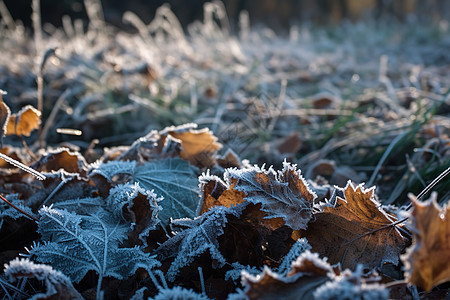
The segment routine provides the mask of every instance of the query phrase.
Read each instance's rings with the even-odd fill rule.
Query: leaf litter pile
[[[192,23],[184,32],[168,6],[162,6],[148,26],[128,11],[122,19],[134,29],[129,34],[106,25],[98,1],[84,1],[90,23],[63,17],[63,28],[41,27],[37,13],[33,18],[35,34],[31,35],[3,9],[0,31],[0,89],[0,116],[2,143],[0,151],[0,265],[0,294],[3,299],[103,299],[313,299],[447,298],[450,278],[450,218],[448,169],[450,165],[449,31],[446,22],[434,27],[414,24],[383,26],[371,22],[335,27],[292,27],[288,37],[280,37],[267,28],[251,29],[246,12],[241,13],[238,34],[233,35],[221,2],[206,3],[203,22]]]

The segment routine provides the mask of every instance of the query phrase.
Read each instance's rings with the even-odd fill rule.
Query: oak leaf
[[[413,209],[411,213],[411,218],[414,229],[413,239],[415,242],[407,251],[402,260],[405,264],[406,270],[405,277],[412,283],[428,291],[441,283],[450,281],[450,206],[448,205],[441,209],[437,203],[435,193],[433,193],[429,200],[423,203],[412,197]]]
[[[325,257],[333,264],[340,262],[344,268],[354,269],[358,263],[365,267],[370,269],[381,266],[386,261],[397,265],[400,253],[408,241],[401,233],[402,228],[395,224],[397,220],[394,216],[387,214],[381,207],[380,203],[375,199],[374,188],[366,189],[361,185],[354,187],[352,183],[348,182],[344,190],[345,199],[338,196],[334,206],[326,206],[323,212],[315,214],[315,221],[310,223],[308,230],[303,232],[302,236],[307,238],[312,247],[312,251],[316,252]]]
[[[18,113],[11,115],[8,121],[6,128],[6,135],[12,135],[14,134],[19,136],[23,135],[24,136],[30,136],[31,132],[39,127],[41,121],[40,116],[41,118],[41,112],[32,106],[28,105],[21,109]]]

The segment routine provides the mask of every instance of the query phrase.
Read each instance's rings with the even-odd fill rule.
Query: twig
[[[30,218],[36,222],[40,221],[36,218],[27,213],[10,202],[5,198],[1,195],[0,194],[0,199],[2,200],[15,209],[26,216]]]

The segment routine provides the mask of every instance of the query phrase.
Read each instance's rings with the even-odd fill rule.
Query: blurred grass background
[[[276,1],[270,0],[253,1],[249,0],[224,0],[224,4],[232,25],[237,22],[240,12],[244,10],[249,12],[251,24],[263,23],[276,29],[287,29],[291,26],[299,23],[310,22],[321,24],[336,24],[345,19],[356,21],[364,19],[394,19],[398,21],[404,21],[411,17],[427,22],[450,19],[450,1],[444,0],[429,0],[425,1],[415,0],[280,0]],[[182,25],[186,26],[196,20],[203,18],[203,5],[209,1],[203,0],[192,0],[188,1],[180,0],[155,0],[151,1],[139,0],[102,0],[105,18],[108,23],[123,28],[122,16],[125,11],[131,11],[137,14],[145,23],[149,23],[155,16],[156,9],[167,2],[170,6]],[[42,19],[43,23],[50,23],[56,26],[61,26],[61,15],[69,15],[74,19],[87,19],[84,7],[83,0],[47,0],[41,2]],[[3,0],[15,20],[22,20],[25,26],[31,26],[31,0]]]

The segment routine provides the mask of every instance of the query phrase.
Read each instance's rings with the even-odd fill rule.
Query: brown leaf
[[[290,153],[294,154],[300,149],[302,145],[302,141],[298,133],[294,133],[284,139],[281,144],[278,145],[277,150],[281,153]]]
[[[434,192],[427,202],[420,202],[413,196],[410,197],[414,208],[411,214],[412,223],[415,228],[413,238],[414,244],[407,251],[402,260],[405,264],[406,270],[405,277],[412,283],[428,291],[439,284],[450,281],[450,205],[440,208],[436,200],[436,195]]]
[[[78,173],[85,176],[87,165],[85,159],[77,152],[72,152],[65,148],[59,148],[54,150],[50,151],[43,156],[35,163],[31,167],[40,171],[50,172],[51,171],[56,171],[63,168],[66,172],[73,173]]]
[[[258,277],[254,277],[245,273],[242,278],[243,284],[245,288],[245,293],[249,299],[313,299],[313,293],[315,289],[324,283],[330,280],[327,274],[333,272],[332,267],[327,263],[319,259],[316,254],[307,251],[301,254],[297,260],[293,263],[291,272],[285,277],[273,272],[269,268],[265,268],[263,272]]]
[[[7,93],[2,90],[0,90],[0,140],[5,136],[7,129],[8,120],[9,120],[11,113],[9,107],[3,102],[2,95],[3,94]]]
[[[285,162],[283,162],[284,168],[280,171],[276,171],[271,167],[267,170],[263,167],[255,166],[243,169],[227,169],[224,177],[235,182],[235,189],[244,192],[246,196],[246,200],[255,204],[261,203],[263,211],[267,212],[267,218],[283,218],[285,224],[295,230],[305,229],[309,221],[312,217],[312,208],[314,200],[317,196],[310,188],[295,165]]]
[[[9,135],[13,135],[13,134],[21,136],[22,135],[26,136],[30,136],[31,132],[39,127],[41,122],[40,118],[42,113],[29,104],[21,109],[18,113],[11,115],[8,122],[7,126],[7,130],[6,134]]]
[[[241,166],[241,161],[237,154],[231,149],[228,149],[224,155],[217,158],[217,162],[222,168],[226,168],[235,167],[240,168]]]
[[[380,207],[380,203],[374,198],[374,188],[366,189],[360,184],[355,188],[349,181],[344,190],[345,200],[338,196],[334,207],[325,207],[323,213],[317,213],[315,221],[308,224],[308,230],[302,232],[302,236],[307,238],[312,247],[312,251],[317,252],[322,256],[327,257],[332,264],[341,263],[344,268],[354,269],[358,263],[365,267],[370,269],[381,266],[385,262],[398,263],[400,253],[404,249],[407,239],[401,234],[400,227],[394,224],[398,219],[389,215]]]
[[[208,178],[203,179],[202,185],[203,195],[203,199],[200,211],[200,215],[208,211],[211,207],[220,206],[230,207],[230,206],[239,204],[244,202],[245,193],[233,189],[234,185],[230,186],[228,189],[220,179],[213,176],[209,176]]]
[[[163,130],[173,137],[181,141],[182,149],[180,156],[195,165],[201,168],[204,167],[211,167],[215,164],[215,160],[214,156],[217,150],[221,148],[221,144],[217,142],[217,138],[213,134],[208,128],[198,130],[194,129],[197,125],[189,127],[190,123],[184,126],[174,127]]]

